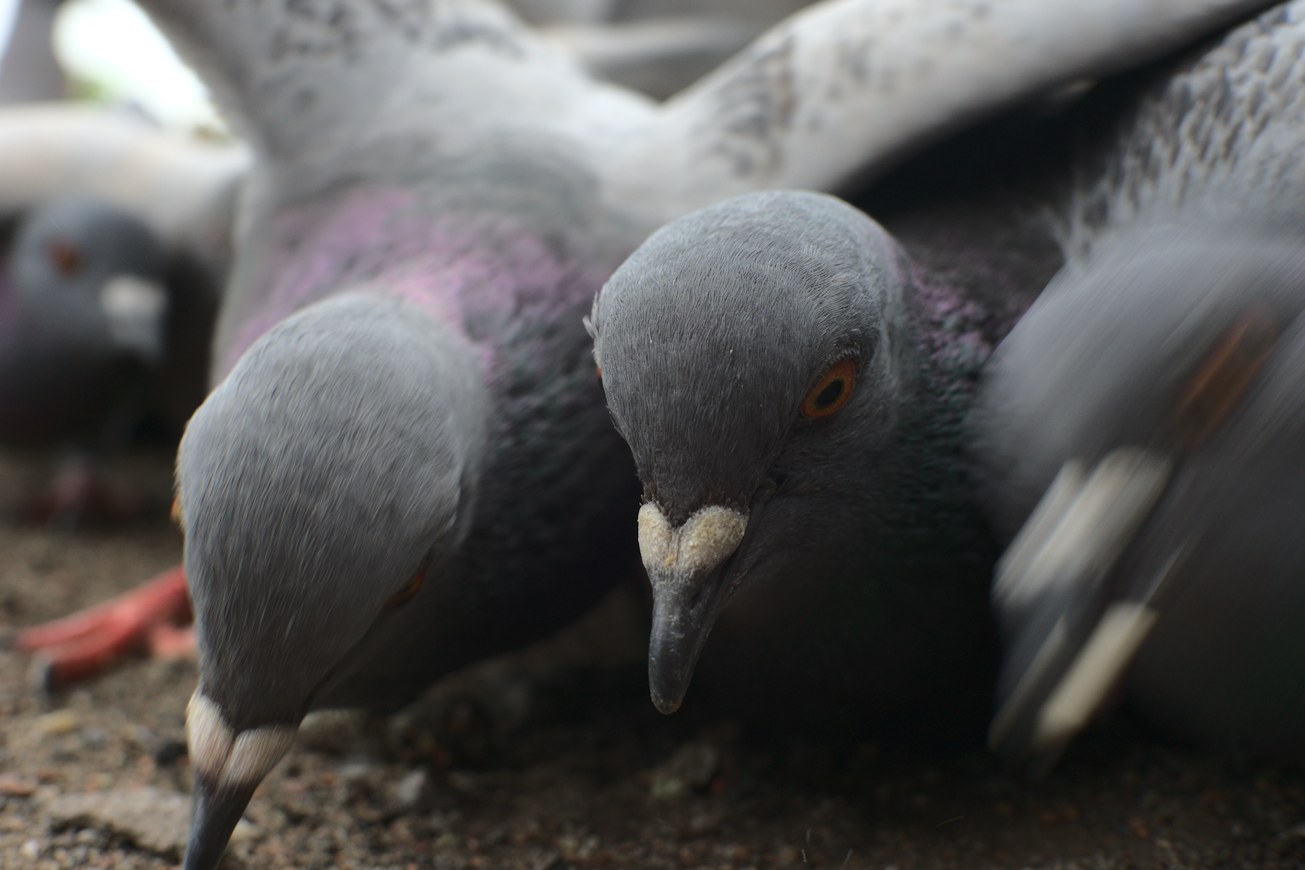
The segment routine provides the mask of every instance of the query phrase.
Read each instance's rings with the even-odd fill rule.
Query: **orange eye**
[[[821,418],[830,416],[840,410],[850,398],[856,378],[856,364],[852,359],[846,358],[833,364],[810,390],[801,405],[801,415],[810,418]]]
[[[386,606],[391,608],[401,606],[414,598],[421,588],[424,582],[426,573],[424,569],[418,571],[404,588],[394,595],[387,601]]]
[[[64,238],[56,238],[48,244],[46,252],[51,264],[60,275],[67,277],[74,277],[82,270],[82,254],[75,244]]]

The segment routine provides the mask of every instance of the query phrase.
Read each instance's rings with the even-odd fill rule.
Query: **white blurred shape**
[[[21,0],[0,0],[0,65],[3,62],[16,19],[19,6]]]
[[[135,103],[165,126],[186,129],[207,128],[221,131],[225,129],[203,86],[142,11],[128,0],[72,0],[62,6],[57,16],[54,35],[55,54],[72,77],[88,80],[103,90],[106,98]]]

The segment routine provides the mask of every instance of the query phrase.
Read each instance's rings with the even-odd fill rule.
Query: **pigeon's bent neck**
[[[952,570],[958,557],[981,561],[989,557],[990,542],[975,498],[964,443],[964,421],[972,403],[983,364],[1015,319],[982,306],[943,275],[912,266],[914,292],[905,301],[896,325],[900,387],[896,410],[897,430],[888,459],[893,464],[877,512],[881,534],[876,546],[881,554],[907,563],[917,574]]]

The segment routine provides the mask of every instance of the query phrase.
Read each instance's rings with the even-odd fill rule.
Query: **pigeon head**
[[[457,549],[469,528],[485,418],[476,358],[461,338],[445,331],[420,309],[398,300],[346,294],[310,307],[283,321],[254,343],[191,419],[178,454],[178,505],[186,536],[185,565],[196,616],[200,653],[200,681],[187,712],[188,735],[197,778],[188,867],[217,859],[256,785],[285,752],[309,708],[349,705],[351,672],[385,658],[387,640],[405,632],[404,614],[424,606],[422,586]]]
[[[76,335],[76,343],[99,350],[105,357],[125,354],[156,364],[163,355],[167,293],[161,282],[167,260],[160,241],[146,225],[131,213],[105,202],[83,199],[64,199],[47,204],[31,214],[16,234],[8,268],[14,306],[26,322],[25,328]]]
[[[74,435],[103,423],[105,409],[122,399],[143,372],[161,362],[166,337],[168,298],[163,282],[167,262],[160,243],[149,228],[128,212],[98,201],[62,198],[33,209],[16,229],[0,281],[0,436],[7,442],[31,444]]]
[[[870,219],[836,199],[818,194],[783,192],[740,196],[672,222],[652,236],[619,268],[598,296],[589,326],[611,417],[633,452],[646,497],[638,519],[639,545],[653,587],[654,613],[649,665],[653,701],[664,713],[678,709],[710,629],[732,595],[748,585],[823,572],[856,548],[863,505],[850,502],[874,490],[875,453],[886,449],[896,424],[900,390],[897,313],[904,283],[896,244]],[[847,487],[849,476],[866,481],[864,487]]]

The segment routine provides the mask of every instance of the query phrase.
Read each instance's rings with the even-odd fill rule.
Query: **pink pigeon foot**
[[[153,656],[167,658],[187,655],[194,646],[194,633],[186,629],[192,618],[184,568],[177,566],[117,598],[67,617],[21,631],[13,642],[16,649],[35,654],[41,686],[49,690],[88,678],[112,665],[132,651],[144,650]]]

